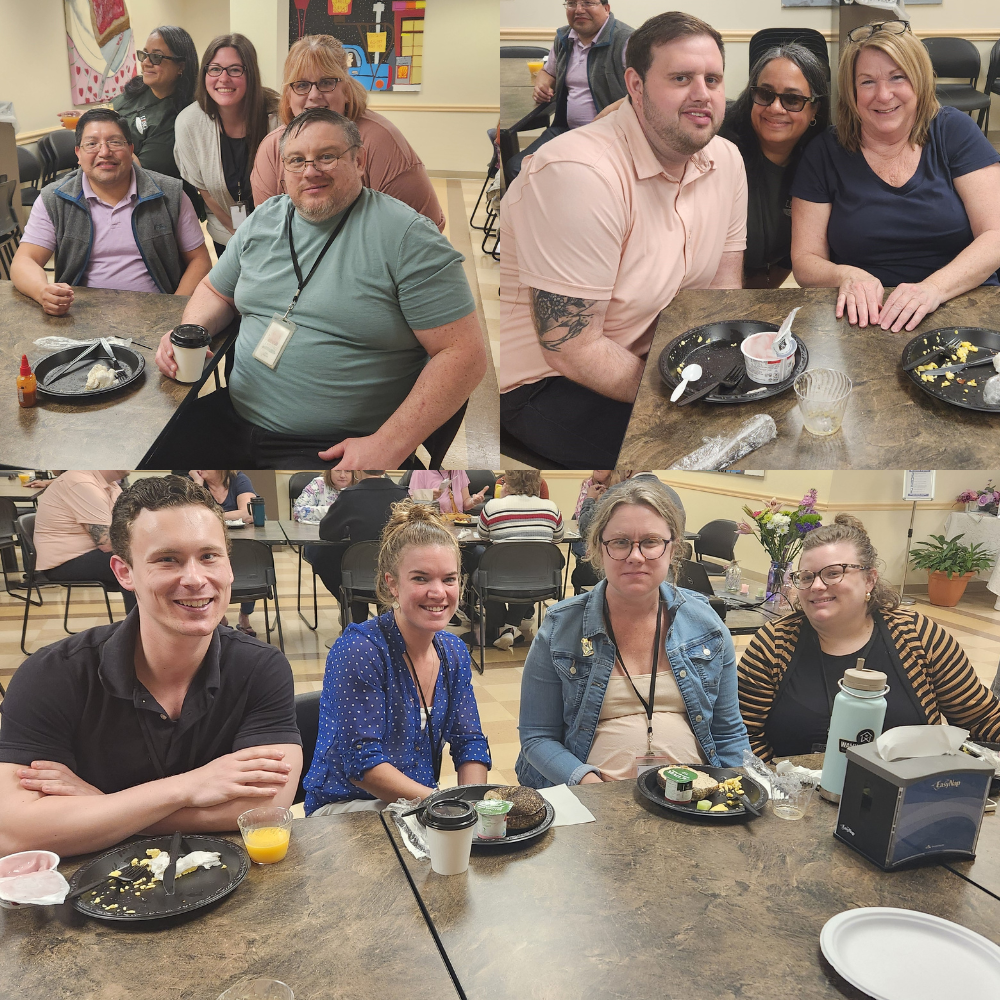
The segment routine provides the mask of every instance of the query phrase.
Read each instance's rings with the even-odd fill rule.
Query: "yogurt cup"
[[[471,853],[471,847],[478,819],[476,811],[470,803],[459,799],[440,799],[424,809],[422,819],[425,826],[432,870],[439,875],[454,875],[463,873],[468,869]]]
[[[195,324],[183,324],[174,328],[170,335],[170,341],[173,347],[174,358],[177,365],[176,381],[186,383],[196,383],[202,376],[208,346],[211,338],[205,328]]]
[[[779,335],[775,332],[760,332],[745,338],[740,345],[744,359],[747,374],[751,381],[761,385],[775,384],[788,378],[794,369],[797,349],[797,343],[791,339],[792,351],[783,357],[776,356],[772,345]]]
[[[53,870],[57,868],[61,860],[58,855],[49,851],[37,850],[17,853],[0,858],[0,878],[7,878],[47,870]],[[6,900],[0,898],[0,908],[15,909],[28,904],[17,903]]]
[[[506,835],[506,824],[507,814],[513,807],[513,803],[507,800],[483,800],[476,803],[475,808],[478,818],[477,836],[481,839],[503,839]]]

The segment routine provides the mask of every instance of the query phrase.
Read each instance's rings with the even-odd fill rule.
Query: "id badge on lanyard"
[[[296,328],[296,324],[286,317],[274,312],[271,321],[254,350],[252,356],[273,370],[275,369]]]
[[[240,202],[231,206],[230,210],[232,226],[234,230],[238,229],[241,224],[246,221],[248,215],[246,205]]]

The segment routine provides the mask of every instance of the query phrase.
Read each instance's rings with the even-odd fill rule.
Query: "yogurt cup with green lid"
[[[475,807],[479,822],[477,836],[481,839],[501,839],[506,836],[506,816],[513,807],[513,803],[507,800],[483,800],[476,803]]]

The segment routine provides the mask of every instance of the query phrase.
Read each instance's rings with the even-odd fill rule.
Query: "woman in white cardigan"
[[[254,209],[250,175],[258,146],[266,134],[279,125],[276,113],[278,95],[261,84],[255,48],[249,39],[239,33],[215,37],[204,53],[196,91],[196,101],[183,110],[176,118],[174,155],[181,177],[201,192],[208,210],[207,226],[219,256],[240,223]]]

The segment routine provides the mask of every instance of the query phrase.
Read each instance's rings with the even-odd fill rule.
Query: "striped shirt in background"
[[[562,515],[554,502],[527,495],[512,495],[488,501],[481,511],[478,526],[479,536],[494,542],[515,540],[522,541],[561,541],[564,531]]]

